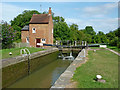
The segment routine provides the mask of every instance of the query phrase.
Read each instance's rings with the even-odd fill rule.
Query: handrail
[[[25,54],[23,55],[30,55],[30,51],[26,48],[25,49],[21,49],[20,52],[21,55]],[[28,54],[27,53],[28,51]]]
[[[30,52],[26,47],[25,49],[21,49],[20,52],[20,54],[24,56],[27,55],[28,57],[28,76],[30,73],[30,62],[29,55],[30,57]],[[23,52],[22,53],[22,51],[23,51]],[[27,52],[28,52],[28,53],[27,54]],[[23,53],[24,53],[24,54],[23,55]]]
[[[30,56],[30,52],[26,47],[25,50],[27,50]]]

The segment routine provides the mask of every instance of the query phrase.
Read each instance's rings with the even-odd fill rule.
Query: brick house
[[[48,14],[33,14],[33,15],[29,23],[29,25],[24,26],[21,31],[21,37],[22,43],[30,43],[28,44],[32,47],[39,47],[43,45],[44,44],[53,44],[53,24],[52,17],[51,8],[49,8],[49,10]]]

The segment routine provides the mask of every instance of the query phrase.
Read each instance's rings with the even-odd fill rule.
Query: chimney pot
[[[51,15],[52,14],[51,9],[51,7],[49,7],[49,15]]]

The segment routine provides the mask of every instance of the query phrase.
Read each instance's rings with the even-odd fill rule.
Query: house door
[[[40,47],[40,38],[36,38],[36,47]]]

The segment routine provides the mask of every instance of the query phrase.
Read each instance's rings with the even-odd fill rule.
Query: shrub
[[[2,48],[4,49],[13,47],[13,42],[16,38],[16,33],[18,32],[14,30],[11,26],[6,23],[2,24]]]

